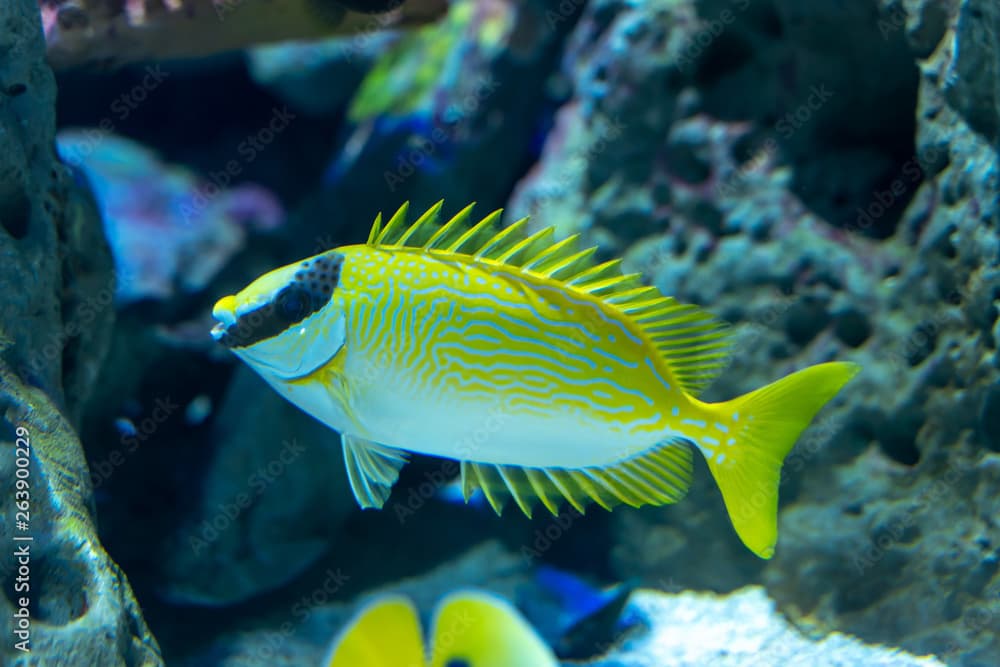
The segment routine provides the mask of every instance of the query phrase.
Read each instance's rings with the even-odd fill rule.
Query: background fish
[[[638,629],[638,622],[631,613],[626,612],[626,605],[636,585],[628,582],[604,587],[597,586],[567,571],[541,564],[535,574],[535,581],[544,593],[538,596],[526,596],[520,605],[541,636],[545,637],[561,660],[588,660],[607,652],[608,647],[615,645],[632,629]]]
[[[460,460],[465,496],[480,488],[498,513],[510,496],[528,516],[536,499],[554,514],[563,498],[579,511],[590,500],[604,507],[672,503],[685,496],[692,474],[691,444],[705,456],[739,537],[758,556],[769,559],[774,553],[779,472],[784,458],[817,411],[859,370],[853,363],[835,362],[812,366],[732,401],[710,404],[695,397],[725,366],[730,341],[726,326],[696,306],[682,304],[620,271],[620,260],[594,263],[595,248],[578,249],[576,236],[554,242],[551,227],[524,237],[525,218],[497,231],[500,210],[469,227],[470,205],[444,224],[437,225],[441,202],[410,225],[405,204],[384,226],[379,215],[366,244],[339,248],[272,271],[215,305],[213,336],[232,350],[289,400],[341,433],[346,464],[354,493],[362,507],[382,507],[410,451]]]
[[[513,606],[497,596],[483,592],[468,590],[454,593],[442,600],[435,613],[430,634],[430,646],[425,650],[418,614],[412,603],[406,597],[390,595],[379,598],[368,605],[347,625],[334,642],[329,655],[323,664],[327,667],[444,667],[559,667],[555,656]]]

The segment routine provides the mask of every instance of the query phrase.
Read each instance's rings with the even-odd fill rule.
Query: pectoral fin
[[[399,471],[408,460],[406,451],[385,446],[346,433],[341,435],[346,468],[351,487],[357,501],[362,508],[373,508],[380,509],[388,498],[392,487],[398,478]]]

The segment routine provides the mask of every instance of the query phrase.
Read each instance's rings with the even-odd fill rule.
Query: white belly
[[[607,464],[633,456],[655,445],[660,438],[651,436],[648,429],[633,429],[627,421],[603,419],[558,399],[528,402],[509,392],[478,392],[473,396],[458,390],[445,392],[414,384],[409,374],[403,371],[370,365],[356,357],[348,361],[350,403],[345,405],[326,387],[317,382],[292,387],[262,373],[272,386],[293,403],[333,429],[389,446],[413,452],[465,461],[532,467],[576,468]]]
[[[367,432],[366,436],[379,443],[425,454],[467,461],[534,467],[552,467],[573,468],[606,464],[631,456],[656,444],[648,435],[636,436],[623,423],[599,420],[553,401],[543,410],[523,408],[518,401],[500,395],[474,400],[462,395],[436,396],[433,392],[410,387],[397,380],[370,394],[356,406],[356,416]]]

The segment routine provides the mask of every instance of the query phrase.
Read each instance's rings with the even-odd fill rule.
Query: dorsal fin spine
[[[382,215],[379,211],[374,221],[367,241],[367,245],[372,246],[376,244],[382,228]]]
[[[498,248],[506,248],[511,237],[517,235],[526,224],[528,219],[524,218],[503,229],[477,250],[475,257],[478,259],[492,259],[491,254]]]
[[[682,365],[679,364],[680,367],[689,366],[702,366],[702,362],[716,360],[725,358],[729,354],[725,353],[717,352],[702,354],[689,354],[685,350],[685,359],[686,363]]]
[[[554,228],[547,227],[527,237],[514,245],[508,250],[497,258],[496,262],[507,264],[523,266],[551,245],[551,238],[554,233]],[[527,218],[522,219],[527,222]]]
[[[543,273],[546,265],[568,254],[572,254],[579,239],[579,234],[575,234],[555,243],[541,251],[541,252],[529,261],[524,264],[523,269],[538,273]],[[546,229],[552,229],[554,234],[554,228],[550,227]]]
[[[454,238],[455,234],[460,230],[464,231],[464,225],[476,203],[472,203],[457,213],[432,235],[425,246],[428,249],[437,249],[450,244]]]
[[[612,259],[583,271],[571,279],[567,284],[575,286],[581,286],[591,282],[597,281],[618,273],[622,260],[620,259]]]
[[[669,326],[676,327],[680,325],[694,323],[713,323],[712,318],[702,311],[694,310],[694,311],[684,306],[680,307],[666,308],[653,314],[644,316],[640,321],[645,322],[651,322],[659,320],[665,327],[669,321]],[[649,331],[657,330],[651,325]]]
[[[663,337],[655,335],[651,337],[654,342],[657,346],[666,348],[685,347],[695,343],[716,346],[725,344],[724,340],[730,336],[727,328],[721,328],[713,332],[694,336],[689,336],[681,338],[669,337]]]
[[[707,343],[692,345],[665,345],[662,343],[654,341],[657,350],[664,355],[684,355],[693,354],[699,352],[721,351],[725,354],[724,350],[729,346],[723,341],[714,341]]]
[[[660,337],[671,336],[678,336],[684,334],[712,331],[718,328],[718,324],[714,322],[703,322],[693,325],[695,326],[678,327],[674,321],[668,320],[660,324],[651,324],[645,328],[647,335]],[[688,323],[686,321],[681,323]]]
[[[557,262],[551,266],[546,267],[538,272],[548,277],[559,280],[561,275],[566,274],[573,275],[579,270],[581,266],[587,266],[597,249],[592,247],[578,252]]]
[[[406,224],[409,207],[409,202],[407,201],[400,206],[395,213],[385,225],[376,240],[376,245],[391,245],[393,237],[399,234],[401,228]]]
[[[443,206],[443,200],[439,200],[405,230],[399,238],[393,242],[394,245],[405,246],[414,244],[409,241],[420,234],[425,234],[429,227],[435,223]]]
[[[656,288],[651,286],[643,286],[620,292],[607,297],[606,301],[619,306],[632,302],[637,302],[645,300],[649,295],[658,293]]]
[[[674,301],[667,297],[657,297],[657,298],[620,305],[619,308],[634,320],[638,317],[645,315],[664,306],[666,304]]]
[[[656,306],[638,313],[632,313],[633,320],[642,323],[650,321],[654,321],[666,316],[684,309],[684,306],[671,299],[667,304],[650,304]]]
[[[606,292],[622,286],[634,284],[638,282],[640,278],[639,274],[629,274],[605,279],[599,281],[587,284],[587,291],[592,294],[599,296]]]
[[[483,230],[492,226],[496,220],[498,220],[502,214],[502,209],[498,209],[481,220],[463,234],[450,246],[446,250],[449,252],[460,254],[474,254],[479,248],[472,248],[467,251],[463,252],[464,246],[481,234]]]

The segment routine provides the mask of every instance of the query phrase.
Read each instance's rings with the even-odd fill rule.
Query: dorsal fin
[[[579,248],[579,235],[553,242],[554,230],[550,227],[525,237],[528,219],[521,219],[504,228],[499,225],[502,209],[494,211],[474,224],[469,224],[473,203],[466,207],[442,225],[436,224],[444,202],[438,202],[411,224],[407,222],[408,204],[404,203],[383,227],[379,214],[370,233],[368,244],[373,246],[422,248],[432,252],[467,256],[470,260],[486,264],[512,266],[599,298],[633,320],[650,339],[657,350],[668,362],[677,382],[688,393],[697,394],[726,367],[729,344],[728,326],[696,306],[681,304],[672,298],[662,296],[656,288],[644,285],[639,274],[622,274],[620,258],[600,263],[593,260],[598,248]],[[488,495],[491,485],[484,481],[484,490]]]
[[[432,206],[413,223],[408,223],[407,218],[409,207],[409,202],[404,202],[388,222],[383,226],[381,222],[381,213],[378,214],[370,232],[367,244],[371,246],[398,246],[423,247],[438,228],[436,222],[444,203],[442,199]]]
[[[438,228],[436,223],[444,202],[440,200],[430,208],[413,223],[409,227],[405,229],[397,239],[393,241],[393,245],[423,247]]]
[[[475,255],[476,259],[489,259],[499,261],[498,258],[507,253],[508,250],[517,246],[523,239],[522,232],[528,220],[526,217],[516,221],[493,236],[477,250]]]
[[[377,216],[369,235],[367,245],[377,247],[408,247],[467,256],[475,260],[520,267],[531,264],[535,272],[547,274],[566,273],[560,261],[576,254],[589,259],[575,268],[579,271],[593,265],[589,258],[595,249],[577,253],[575,236],[560,242],[552,242],[553,228],[545,228],[529,236],[523,234],[529,218],[523,218],[504,228],[499,223],[503,210],[498,209],[472,225],[468,222],[474,204],[470,204],[442,225],[436,224],[444,202],[438,202],[412,223],[407,223],[408,203],[404,203],[384,225],[381,214]]]

